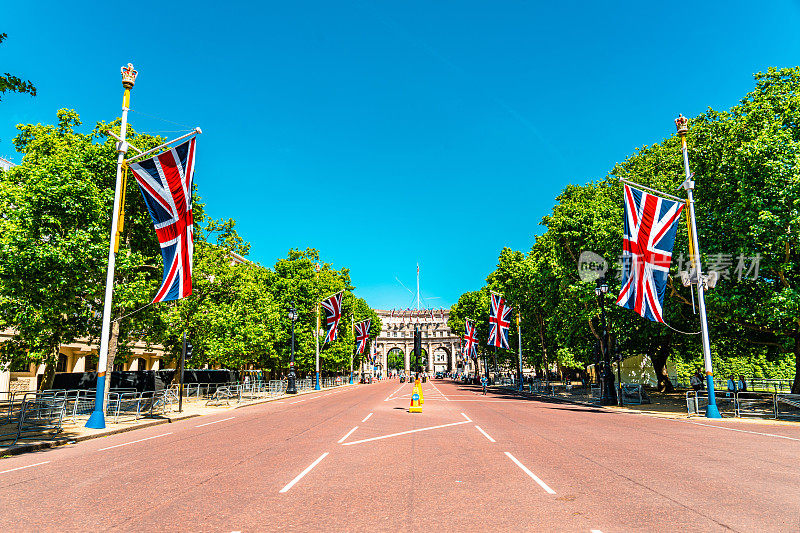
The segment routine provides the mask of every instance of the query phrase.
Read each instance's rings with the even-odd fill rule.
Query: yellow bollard
[[[421,384],[419,378],[417,378],[415,382],[414,388],[417,389],[419,395],[420,405],[424,405],[424,396],[422,390]]]
[[[409,413],[422,413],[422,408],[420,402],[420,392],[416,385],[415,385],[412,391],[411,402]]]

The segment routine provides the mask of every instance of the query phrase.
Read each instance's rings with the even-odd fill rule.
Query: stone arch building
[[[379,366],[384,374],[388,367],[388,352],[395,348],[403,351],[406,372],[410,371],[413,363],[410,359],[410,355],[414,347],[413,337],[415,325],[422,331],[422,348],[428,355],[427,372],[450,371],[456,370],[458,355],[460,351],[461,341],[460,336],[450,331],[447,322],[449,310],[415,310],[411,312],[406,311],[405,316],[401,316],[402,311],[375,310],[382,321],[382,330],[375,341],[377,346]]]

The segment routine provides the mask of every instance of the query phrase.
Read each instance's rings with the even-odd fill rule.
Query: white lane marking
[[[295,404],[305,401],[305,399],[301,399],[303,400],[299,400],[294,402],[290,402],[289,405]]]
[[[527,474],[549,494],[555,494],[557,493],[553,490],[538,477],[533,473],[517,459],[510,453],[506,451],[505,454],[508,457],[519,467]]]
[[[279,491],[279,493],[284,493],[291,489],[291,488],[307,474],[325,458],[330,452],[325,452],[317,459],[296,477],[288,484]]]
[[[494,443],[497,442],[480,427],[476,425],[475,428],[479,430],[490,442]]]
[[[800,441],[800,439],[792,437],[781,435],[766,433],[758,432],[727,427],[690,421],[683,421],[685,422],[701,426],[709,427],[727,430],[731,431],[747,433],[778,438],[795,441]]]
[[[472,422],[472,421],[466,414],[462,412],[461,415],[464,416],[464,417],[467,421]]]
[[[8,470],[2,471],[0,471],[0,474],[3,474],[11,472],[29,468],[49,463],[51,461],[45,461],[43,462],[37,463],[20,467],[14,468]]]
[[[434,385],[431,381],[430,385],[447,401],[451,401]]]
[[[403,388],[404,388],[404,385],[402,385],[399,387],[387,397],[384,401],[388,401],[393,398],[391,397],[393,396]]]
[[[362,423],[367,421],[373,414],[372,412],[368,414],[362,421]]]
[[[340,444],[344,442],[354,431],[358,429],[358,426],[357,426],[352,429],[337,442],[338,443]]]
[[[590,533],[604,533],[600,530],[596,529],[592,529],[591,531],[590,529]]]
[[[458,422],[435,426],[422,428],[395,433],[387,435],[369,438],[357,441],[347,442],[342,445],[351,445],[363,443],[378,440],[394,437],[417,432],[425,431],[447,427],[465,424],[469,423],[467,420],[462,422]]]
[[[230,417],[228,418],[227,418],[210,422],[195,426],[197,428],[206,426],[233,419],[236,417]]]
[[[99,449],[98,451],[103,451],[111,449],[136,443],[158,438],[172,434],[172,432],[167,433],[159,435],[141,439],[133,441],[115,445],[104,448]]]

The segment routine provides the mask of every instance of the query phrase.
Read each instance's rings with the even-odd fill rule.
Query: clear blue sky
[[[34,81],[39,96],[7,95],[0,105],[0,154],[18,162],[12,143],[15,123],[53,123],[57,108],[76,108],[87,127],[119,116],[121,100],[120,66],[132,61],[140,73],[132,97],[131,123],[140,131],[163,133],[183,128],[148,115],[205,130],[198,142],[196,182],[212,216],[236,218],[241,234],[252,243],[251,258],[270,266],[290,248],[316,247],[335,267],[350,266],[358,294],[376,308],[409,307],[412,296],[395,281],[396,276],[413,289],[416,261],[421,264],[423,296],[431,307],[450,306],[462,292],[480,287],[504,245],[527,251],[561,188],[601,177],[637,147],[658,141],[674,132],[673,118],[680,112],[691,117],[710,107],[728,109],[753,86],[752,73],[771,67],[800,64],[800,2],[595,2],[345,1],[138,3],[106,5],[57,2],[6,2],[0,31],[10,35],[0,49],[0,69]]]

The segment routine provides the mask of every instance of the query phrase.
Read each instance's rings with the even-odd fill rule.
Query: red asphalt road
[[[477,389],[442,380],[425,384],[423,414],[408,414],[410,385],[387,382],[323,392],[125,433],[0,461],[0,531],[163,531],[261,531],[279,528],[294,531],[394,531],[402,528],[423,531],[679,531],[800,531],[800,428],[733,421],[679,420],[612,412],[568,404],[548,403],[498,393],[480,396]]]

